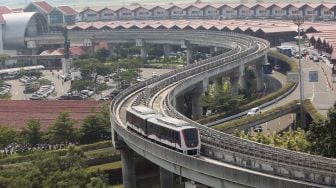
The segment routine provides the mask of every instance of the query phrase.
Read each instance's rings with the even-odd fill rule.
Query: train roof
[[[155,118],[151,118],[147,120],[150,122],[156,124],[160,126],[162,126],[177,130],[180,130],[182,128],[192,128],[189,123],[182,120],[176,119],[177,118],[165,117],[157,117]]]
[[[156,114],[156,112],[152,109],[145,106],[133,106],[132,105],[131,110],[139,114],[143,115]]]

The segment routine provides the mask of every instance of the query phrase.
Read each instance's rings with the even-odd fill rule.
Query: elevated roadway
[[[111,103],[111,117],[112,127],[115,132],[113,136],[117,146],[124,142],[131,149],[163,168],[173,173],[212,187],[327,187],[336,185],[336,179],[335,174],[336,164],[335,160],[276,148],[240,139],[236,137],[213,130],[196,123],[187,118],[178,112],[173,105],[176,96],[182,91],[191,86],[199,83],[214,75],[233,70],[242,64],[255,63],[256,59],[264,58],[268,49],[268,42],[255,38],[231,33],[183,31],[169,31],[163,36],[175,37],[179,40],[187,40],[191,43],[204,44],[202,40],[208,45],[221,46],[232,49],[224,54],[187,66],[183,68],[146,81],[133,86],[119,94]],[[198,158],[187,156],[156,144],[127,130],[125,123],[125,108],[135,104],[144,104],[149,105],[167,115],[183,119],[200,128],[202,136],[202,155]],[[156,31],[144,31],[144,37],[150,37]],[[124,178],[131,181],[135,179],[126,174]],[[126,187],[133,187],[133,183],[126,183]],[[130,166],[126,165],[125,171],[129,170]],[[164,31],[159,31],[161,36]],[[144,38],[136,34],[138,38]],[[125,36],[130,37],[128,32]],[[169,41],[176,41],[175,38]]]

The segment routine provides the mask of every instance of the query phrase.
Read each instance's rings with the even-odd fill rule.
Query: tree
[[[95,57],[101,62],[105,62],[106,60],[110,55],[110,51],[104,48],[100,49],[95,52]]]
[[[217,112],[232,111],[236,110],[243,101],[244,100],[243,96],[239,95],[236,95],[231,92],[231,87],[230,85],[227,81],[223,86],[215,87],[213,86],[211,87],[208,95],[203,95],[201,101],[203,106],[216,113]]]
[[[322,155],[328,157],[336,157],[336,102],[333,107],[328,112],[327,116],[327,120],[323,121],[317,121],[313,122],[309,129],[308,134],[308,138],[311,143],[312,143],[312,152],[316,154]]]
[[[41,140],[42,135],[40,131],[41,125],[40,126],[40,121],[36,119],[29,119],[27,123],[27,127],[22,131],[22,135],[23,134],[25,139],[30,145],[34,147],[35,146],[42,141]]]
[[[0,147],[5,147],[9,144],[14,142],[15,140],[16,134],[17,136],[15,129],[7,127],[0,126]]]
[[[61,112],[57,118],[56,119],[54,124],[50,127],[48,132],[47,135],[48,138],[51,143],[60,144],[70,144],[68,143],[73,142],[77,141],[78,135],[74,127],[73,127],[75,123],[74,120],[70,119],[70,114],[67,112]]]
[[[111,133],[110,126],[110,121],[109,116],[108,105],[103,105],[100,112],[95,113],[97,114],[87,116],[84,120],[82,124],[80,129],[81,137],[81,143],[86,143],[84,144],[100,141],[110,137]]]
[[[71,82],[71,86],[70,90],[73,91],[79,91],[87,89],[94,87],[93,86],[92,82],[88,80],[74,80],[72,81]]]

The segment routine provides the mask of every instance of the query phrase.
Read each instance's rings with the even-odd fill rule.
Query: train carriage
[[[133,106],[129,108],[128,107],[126,115],[127,127],[135,131],[144,136],[146,136],[146,131],[147,133],[146,127],[147,119],[159,116],[154,110],[144,106]]]
[[[177,119],[169,117],[157,117],[148,119],[147,128],[147,137],[169,147],[177,150],[188,155],[200,155],[200,137],[198,129],[194,127],[190,126],[190,124],[184,121]]]
[[[200,153],[200,147],[201,147],[199,130],[188,123],[184,121],[177,119],[169,117],[164,117],[158,114],[153,110],[147,107],[143,106],[133,106],[127,109],[126,117],[127,121],[127,128],[147,138],[155,141],[160,144],[188,155],[198,156]]]

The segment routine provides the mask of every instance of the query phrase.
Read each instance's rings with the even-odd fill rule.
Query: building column
[[[160,188],[172,188],[174,183],[174,174],[161,167],[160,168]]]
[[[134,151],[132,151],[129,147],[125,147],[121,149],[120,148],[122,166],[122,170],[123,184],[125,188],[136,188],[136,177],[135,172],[134,155]]]
[[[239,70],[239,83],[240,89],[241,89],[245,90],[246,88],[245,72],[245,67],[244,65],[240,65]]]
[[[258,63],[255,66],[254,72],[256,77],[257,85],[257,89],[258,91],[262,91],[264,88],[264,82],[263,69],[262,64]]]
[[[202,93],[198,92],[191,94],[192,98],[192,118],[198,118],[202,116],[203,114],[203,108],[201,104],[201,99]]]
[[[203,185],[193,182],[195,181],[186,181],[185,184],[185,188],[205,188],[208,187]]]
[[[164,58],[169,58],[169,56],[172,50],[172,46],[168,44],[164,44],[166,45],[163,45],[164,53]]]
[[[239,76],[238,78],[237,74],[233,74],[235,73],[231,74],[230,78],[230,82],[232,93],[236,95],[238,94],[238,86]]]

